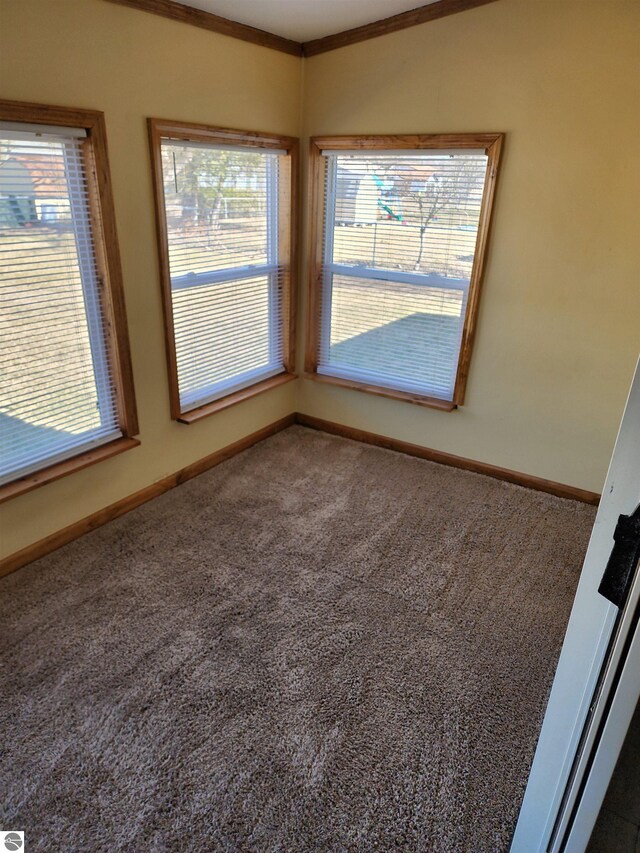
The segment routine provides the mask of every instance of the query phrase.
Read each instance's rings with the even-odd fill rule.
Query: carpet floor
[[[595,511],[592,507],[299,427],[293,427],[0,581],[0,659],[4,672],[1,702],[1,826],[25,831],[29,851],[319,851],[423,851],[427,853],[495,853],[508,849]]]

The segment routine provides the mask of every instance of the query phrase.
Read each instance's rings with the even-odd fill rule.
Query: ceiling
[[[312,40],[386,18],[437,1],[433,0],[179,0],[184,4],[300,42]]]

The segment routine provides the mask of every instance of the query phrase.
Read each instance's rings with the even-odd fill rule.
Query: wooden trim
[[[317,418],[303,413],[293,413],[189,465],[153,484],[72,524],[65,528],[5,558],[0,561],[0,577],[10,573],[42,557],[196,476],[295,423],[311,428],[403,453],[420,458],[504,480],[521,486],[594,505],[598,504],[600,496],[596,493],[583,490],[446,453]]]
[[[199,9],[171,0],[107,0],[107,2],[158,15],[166,18],[296,56],[309,57],[428,22],[490,3],[496,0],[442,0],[354,28],[302,43]]]
[[[443,411],[450,412],[457,408],[455,403],[441,399],[369,384],[353,380],[315,373],[308,373],[303,378],[326,384],[362,392]]]
[[[500,133],[448,133],[363,136],[348,135],[315,137],[310,140],[309,163],[309,277],[308,282],[307,341],[305,356],[305,370],[309,377],[359,390],[451,411],[464,403],[464,399],[476,327],[480,293],[486,262],[487,247],[500,158],[504,136]],[[324,175],[326,158],[322,157],[322,151],[431,150],[452,149],[482,149],[487,153],[488,161],[469,288],[453,397],[451,401],[437,401],[432,398],[388,389],[351,380],[341,380],[317,374],[322,296],[322,255],[325,187]]]
[[[309,57],[408,28],[480,6],[485,5],[496,0],[439,0],[437,2],[426,5],[380,20],[341,32],[306,42],[302,44],[302,52],[305,57]]]
[[[199,123],[177,121],[158,118],[147,118],[148,126],[153,129],[158,138],[200,142],[207,142],[213,144],[246,146],[264,149],[286,150],[288,153],[298,146],[299,138],[265,132],[241,130],[229,128],[215,127]]]
[[[98,270],[98,291],[102,309],[107,356],[114,383],[118,424],[125,438],[130,438],[139,432],[124,294],[123,282],[109,167],[104,113],[94,110],[0,100],[0,120],[78,128],[88,132],[82,147],[86,178],[93,244]],[[23,480],[30,482],[39,481],[25,489],[22,478],[0,489],[0,501],[15,493],[20,493],[50,480],[47,472],[58,470],[57,464]],[[86,453],[63,464],[73,470],[74,459],[83,459]]]
[[[181,413],[178,384],[177,365],[170,279],[168,238],[165,207],[164,185],[161,156],[161,136],[160,127],[165,124],[150,117],[147,121],[148,126],[154,202],[156,232],[164,324],[165,352],[167,363],[167,373],[169,388],[170,417],[177,420]]]
[[[597,506],[601,498],[599,494],[534,476],[514,471],[441,451],[436,450],[329,421],[301,413],[296,413],[296,423],[321,431],[413,456],[441,464],[488,476],[524,487]]]
[[[300,167],[298,139],[291,142],[287,157],[280,157],[280,180],[281,184],[278,202],[279,206],[278,212],[279,236],[278,242],[280,267],[282,271],[282,283],[283,337],[284,365],[287,372],[295,373],[296,334],[297,296],[299,292],[297,287],[299,264],[299,189],[300,185],[299,174]]]
[[[104,114],[94,110],[0,100],[0,120],[81,128],[87,131],[87,141],[84,147],[84,154],[94,248],[99,272],[99,292],[105,319],[105,332],[111,369],[114,377],[119,425],[126,438],[138,434],[139,430],[133,378],[121,265],[110,176]]]
[[[82,128],[90,132],[104,120],[103,112],[80,108],[74,108],[29,102],[23,102],[0,99],[1,120],[27,123],[44,124],[74,128]]]
[[[322,258],[323,236],[323,211],[324,205],[326,161],[321,155],[320,148],[315,140],[311,138],[309,146],[308,174],[309,218],[308,232],[309,236],[308,267],[308,295],[306,337],[306,346],[304,368],[308,374],[316,374],[320,335],[320,324],[322,305]]]
[[[123,281],[108,157],[105,118],[100,112],[94,124],[88,131],[88,143],[85,147],[85,161],[91,209],[92,228],[95,235],[100,235],[100,239],[94,241],[100,276],[100,295],[103,305],[104,316],[112,320],[106,324],[106,337],[109,348],[110,358],[117,379],[116,388],[119,424],[125,436],[137,435],[139,430],[124,294]]]
[[[134,438],[124,437],[80,454],[0,486],[0,504],[6,501],[94,464],[117,455],[125,451],[140,445],[140,441]]]
[[[505,136],[501,133],[469,133],[411,134],[385,135],[326,135],[314,137],[310,140],[313,149],[317,149],[317,156],[321,156],[323,150],[357,151],[386,150],[399,150],[468,149],[483,149],[487,151]]]
[[[219,399],[182,414],[177,418],[178,422],[184,424],[191,424],[211,415],[272,389],[280,386],[298,378],[294,373],[286,372],[267,379]]]
[[[187,6],[173,0],[108,0],[108,2],[151,13],[167,18],[241,40],[296,56],[302,56],[302,45],[297,42],[260,29],[225,18],[206,11]]]
[[[485,181],[482,198],[476,243],[465,314],[459,358],[454,389],[453,400],[457,405],[462,405],[464,401],[476,328],[480,295],[485,271],[488,242],[500,159],[504,137],[504,134],[495,134],[493,140],[485,142],[485,149],[488,159]]]
[[[287,256],[280,255],[280,267],[282,276],[283,330],[283,346],[285,371],[293,371],[295,332],[295,293],[297,285],[297,225],[296,208],[298,197],[298,138],[267,133],[224,128],[216,128],[196,123],[176,122],[164,119],[147,118],[153,182],[156,232],[164,319],[165,345],[169,384],[170,411],[172,419],[187,423],[224,408],[226,399],[229,406],[252,395],[249,388],[238,393],[245,395],[236,399],[236,394],[188,412],[182,412],[180,401],[173,315],[168,240],[161,155],[161,140],[166,139],[205,142],[287,152],[280,158],[284,179],[279,182],[279,219],[280,235],[286,235]],[[194,412],[203,412],[197,418]]]
[[[113,520],[148,501],[193,478],[248,448],[295,423],[295,415],[291,414],[189,465],[153,484],[88,516],[57,532],[7,557],[0,561],[0,576],[8,574],[52,552],[85,534]]]

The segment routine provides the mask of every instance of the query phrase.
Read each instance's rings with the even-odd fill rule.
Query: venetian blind
[[[326,162],[322,295],[317,372],[323,374],[450,401],[453,396],[476,245],[488,158],[482,150],[422,150],[418,151],[323,152]]]
[[[84,146],[89,144],[83,130],[0,123],[0,483],[5,483],[121,436],[113,376],[109,365],[92,224],[90,203],[84,163]]]
[[[162,139],[161,153],[171,288],[171,302],[181,411],[187,411],[283,372],[282,307],[283,282],[279,263],[278,208],[279,159],[284,152],[256,148]]]

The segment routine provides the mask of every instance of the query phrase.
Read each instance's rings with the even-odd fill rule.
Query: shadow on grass
[[[0,475],[6,474],[13,470],[26,464],[34,455],[51,456],[68,448],[70,432],[32,424],[19,418],[0,412]]]
[[[372,371],[387,378],[429,385],[437,378],[438,385],[448,385],[454,382],[461,334],[462,320],[458,317],[427,313],[415,313],[330,346],[330,364],[336,367]]]

